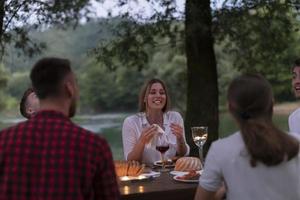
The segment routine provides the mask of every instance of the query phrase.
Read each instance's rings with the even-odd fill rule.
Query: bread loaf
[[[199,158],[195,157],[182,157],[177,160],[175,164],[175,171],[189,171],[193,170],[197,171],[202,169],[202,165]]]
[[[137,161],[115,161],[115,168],[117,176],[121,177],[122,176],[139,176],[143,171],[145,167],[145,166],[143,163],[142,165]]]

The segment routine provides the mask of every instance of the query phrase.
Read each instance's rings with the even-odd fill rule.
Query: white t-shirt
[[[256,168],[251,167],[249,161],[249,155],[247,151],[243,140],[241,134],[238,132],[228,137],[214,142],[210,148],[207,157],[206,156],[204,171],[200,178],[199,184],[205,189],[209,191],[216,191],[225,181],[227,197],[228,200],[300,200],[300,153],[290,161],[282,163],[276,166],[268,167],[258,161]],[[296,136],[300,140],[300,137]]]
[[[297,109],[293,112],[290,114],[288,121],[289,125],[289,127],[290,132],[292,132],[300,134],[300,108]]]
[[[138,113],[128,117],[124,120],[122,132],[123,146],[124,156],[126,160],[128,155],[132,150],[136,144],[141,134],[143,129],[150,126],[146,118],[145,113]],[[170,125],[173,123],[179,124],[180,126],[184,127],[183,120],[181,116],[178,112],[169,111],[163,114],[163,128],[168,137],[170,144],[169,150],[165,154],[165,158],[173,158],[176,154],[177,143],[175,135],[171,133]],[[159,151],[145,144],[142,161],[149,164],[161,159]],[[183,133],[185,144],[187,148],[186,156],[187,154],[188,156],[190,148],[186,142],[184,130],[183,128]]]

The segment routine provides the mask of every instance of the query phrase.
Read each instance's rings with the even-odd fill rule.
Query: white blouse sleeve
[[[200,178],[199,185],[203,188],[208,191],[212,191],[212,192],[216,191],[222,186],[223,176],[222,176],[220,163],[218,161],[218,153],[222,153],[220,152],[218,152],[216,147],[216,143],[212,143],[211,147],[210,147],[209,151],[205,160],[204,170]]]
[[[132,151],[132,150],[137,142],[137,131],[134,125],[133,120],[130,119],[130,117],[128,117],[124,120],[122,130],[122,137],[123,145],[124,157],[126,161],[127,159],[128,154]]]
[[[289,126],[289,131],[292,132],[300,134],[300,110],[296,110],[293,114],[292,112],[292,115],[290,115],[288,120]]]
[[[190,149],[190,148],[186,141],[185,131],[183,118],[182,117],[180,114],[181,113],[175,112],[173,112],[174,118],[175,118],[174,123],[178,123],[183,129],[183,136],[184,140],[187,150],[185,156],[189,155]]]

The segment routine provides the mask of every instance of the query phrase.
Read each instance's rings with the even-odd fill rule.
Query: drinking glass
[[[200,126],[198,127],[191,127],[192,135],[194,143],[198,146],[199,152],[199,157],[202,165],[204,164],[203,153],[203,147],[207,139],[208,135],[208,127],[206,126]]]
[[[167,150],[168,152],[169,147],[169,143],[168,139],[165,135],[161,134],[163,135],[159,135],[156,140],[156,150],[160,152],[162,164],[162,169],[159,171],[164,172],[169,170],[166,168],[165,167],[165,162],[164,155]]]

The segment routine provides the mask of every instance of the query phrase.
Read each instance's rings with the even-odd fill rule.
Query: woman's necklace
[[[158,118],[152,118],[148,115],[146,115],[146,118],[148,122],[150,125],[154,124],[158,124],[161,128],[165,128],[163,126],[163,116],[162,115]]]

